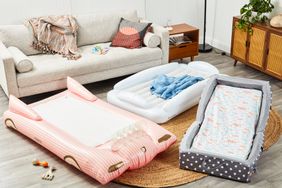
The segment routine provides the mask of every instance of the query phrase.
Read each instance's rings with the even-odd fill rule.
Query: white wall
[[[120,10],[133,9],[137,10],[139,16],[144,17],[145,8],[144,5],[144,0],[0,0],[0,25],[5,24],[12,24],[21,23],[27,18],[38,16],[57,14],[83,14],[100,12],[104,12],[116,10]]]
[[[175,1],[167,0],[146,0],[147,4],[146,8],[147,12],[147,19],[162,25],[166,25],[168,19],[171,20],[171,23],[178,23],[185,22],[197,27],[200,28],[200,43],[202,43],[203,26],[204,14],[204,0],[173,0]],[[236,16],[240,14],[240,10],[243,5],[249,2],[249,0],[207,0],[208,7],[207,8],[207,26],[206,41],[215,47],[230,53],[231,44],[232,26],[232,22],[233,16]],[[271,0],[275,6],[275,8],[271,16],[275,15],[282,12],[282,0]]]
[[[42,0],[0,0],[0,24],[10,24],[19,23],[23,21],[24,19],[29,17],[42,15],[49,14],[55,14],[59,12],[65,14],[70,12],[69,4],[68,0],[49,0],[46,1]]]
[[[232,22],[233,16],[239,15],[240,13],[240,8],[249,1],[247,0],[234,1],[226,0],[211,0],[208,2],[212,5],[209,5],[207,20],[208,20],[208,26],[209,30],[207,34],[207,39],[208,41],[211,45],[228,52],[230,51],[231,38],[232,30]]]
[[[282,14],[282,0],[272,0],[273,4],[274,4],[275,8],[271,15],[272,16],[279,14]]]
[[[198,17],[200,12],[198,10],[202,8],[199,0],[173,0],[175,1],[167,0],[0,0],[0,24],[11,24],[20,23],[27,18],[36,16],[40,16],[54,14],[82,14],[102,12],[117,10],[136,9],[140,17],[144,17],[157,23],[163,25],[167,25],[167,20],[171,20],[171,23],[175,23],[186,22],[196,26],[199,26]]]
[[[74,14],[83,14],[101,12],[111,11],[120,10],[124,10],[133,9],[137,10],[139,16],[144,17],[145,8],[144,3],[145,0],[68,0],[70,1],[71,9],[71,13]],[[48,1],[50,0],[45,0]]]
[[[207,39],[210,44],[218,48],[227,52],[230,52],[231,43],[232,27],[232,20],[233,16],[241,14],[240,13],[240,8],[245,4],[249,2],[249,0],[231,0],[233,1],[227,0],[209,0],[208,17],[208,28]],[[271,15],[272,16],[278,13],[282,13],[282,0],[272,0],[273,4],[275,5],[275,9]]]
[[[0,0],[0,24],[9,24],[22,23],[22,21],[29,17],[56,14],[82,14],[102,12],[117,10],[136,9],[139,16],[162,25],[167,25],[167,20],[171,20],[170,24],[185,22],[197,27],[200,28],[200,36],[202,36],[203,22],[204,0],[124,0]],[[250,0],[208,0],[207,19],[207,42],[218,48],[228,52],[230,51],[232,24],[232,17],[239,14],[240,8]],[[276,8],[272,15],[282,12],[282,0],[272,0],[276,7]]]
[[[162,25],[166,25],[167,24],[167,20],[171,20],[172,24],[185,22],[195,26],[200,26],[199,19],[198,20],[199,14],[199,9],[202,9],[201,1],[197,0],[146,0],[147,19]]]

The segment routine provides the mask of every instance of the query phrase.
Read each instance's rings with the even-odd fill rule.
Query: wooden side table
[[[184,23],[182,24],[172,25],[173,31],[172,29],[169,33],[170,37],[172,35],[182,34],[188,37],[192,40],[192,43],[187,43],[176,46],[174,45],[170,45],[169,48],[169,61],[171,61],[177,59],[182,59],[187,57],[191,57],[191,61],[195,60],[193,59],[195,58],[193,57],[198,55],[199,37],[199,29]]]

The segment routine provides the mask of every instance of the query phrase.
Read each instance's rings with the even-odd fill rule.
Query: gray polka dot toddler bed
[[[180,168],[183,169],[201,172],[220,177],[248,183],[256,170],[256,164],[263,150],[264,131],[268,119],[271,102],[271,94],[269,82],[217,75],[210,80],[202,94],[197,113],[196,121],[190,126],[180,144]]]

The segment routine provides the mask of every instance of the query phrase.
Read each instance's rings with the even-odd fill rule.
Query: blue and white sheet
[[[194,140],[192,147],[192,150],[202,151],[204,153],[210,154],[243,160],[247,159],[251,148],[259,115],[261,103],[262,93],[261,91],[253,89],[247,89],[221,85],[217,85],[205,112],[205,118],[197,135]]]
[[[151,85],[150,90],[152,94],[157,96],[165,100],[173,98],[175,96],[185,89],[195,84],[200,81],[204,80],[204,78],[200,77],[191,76],[189,75],[185,75],[177,77],[170,77],[166,75],[163,74],[156,77],[153,81]]]

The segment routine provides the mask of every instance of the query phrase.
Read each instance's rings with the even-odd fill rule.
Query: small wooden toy
[[[51,166],[49,170],[44,174],[42,175],[42,179],[45,180],[52,181],[54,177],[54,173],[53,172],[57,169],[55,167]]]
[[[48,162],[44,161],[41,161],[36,159],[32,161],[32,164],[35,166],[41,166],[45,168],[49,167],[48,166]]]

